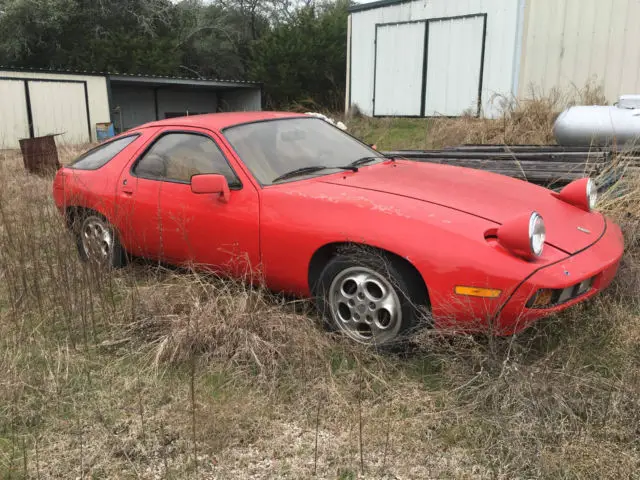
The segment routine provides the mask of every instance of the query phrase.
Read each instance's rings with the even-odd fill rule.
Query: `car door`
[[[141,158],[134,168],[134,174],[150,177],[146,172],[152,171],[158,185],[159,207],[158,214],[161,258],[171,263],[206,266],[223,273],[241,277],[260,264],[259,237],[259,198],[257,190],[239,169],[234,169],[228,160],[229,152],[222,149],[208,130],[191,128],[163,132]],[[191,177],[198,174],[222,174],[226,178],[231,190],[230,200],[225,203],[216,195],[195,194],[191,190]]]
[[[116,187],[116,211],[113,219],[123,245],[128,252],[134,255],[149,258],[155,258],[159,256],[161,241],[161,224],[159,220],[159,201],[160,183],[147,178],[133,175],[131,167],[157,135],[159,128],[147,128],[135,133],[141,137],[138,150],[132,154],[132,159],[126,163],[119,177]]]

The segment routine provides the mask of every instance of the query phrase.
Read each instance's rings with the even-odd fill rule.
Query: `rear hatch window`
[[[98,146],[90,150],[82,155],[69,165],[69,168],[84,170],[95,170],[105,165],[136,139],[139,135],[136,134],[116,139]]]

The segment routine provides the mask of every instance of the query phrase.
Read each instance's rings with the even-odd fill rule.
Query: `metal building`
[[[58,143],[81,144],[97,140],[97,124],[113,123],[116,133],[150,121],[176,116],[225,111],[261,110],[262,86],[257,83],[233,81],[95,73],[13,69],[0,67],[0,148],[18,148],[20,139],[55,134]]]
[[[546,95],[553,88],[581,88],[590,81],[603,86],[608,100],[614,103],[620,94],[640,92],[640,31],[633,23],[640,15],[640,2],[633,0],[381,0],[354,6],[350,8],[349,28],[346,108],[358,107],[362,113],[372,116],[458,116],[466,114],[497,116],[501,101],[506,98],[526,98],[531,92]]]
[[[520,78],[518,94],[527,96],[532,85],[546,93],[553,87],[570,88],[581,88],[591,79],[603,86],[605,95],[610,103],[615,103],[620,95],[640,93],[640,29],[636,23],[640,15],[640,2],[635,0],[527,0],[524,13],[525,19],[522,29],[522,45]]]

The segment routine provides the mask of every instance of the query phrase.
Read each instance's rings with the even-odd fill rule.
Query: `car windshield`
[[[281,181],[289,178],[294,179],[334,173],[339,169],[366,158],[372,161],[359,163],[372,164],[385,157],[322,119],[312,118],[291,118],[238,125],[224,130],[225,136],[257,180],[263,185],[270,185],[276,181]],[[300,170],[299,175],[289,176],[286,174]]]

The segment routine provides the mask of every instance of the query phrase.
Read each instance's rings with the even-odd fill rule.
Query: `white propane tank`
[[[640,95],[626,95],[621,97],[616,106],[575,106],[564,111],[557,119],[554,126],[554,134],[558,144],[564,146],[609,146],[615,144],[621,146],[625,144],[640,142]]]
[[[640,95],[621,95],[617,104],[618,108],[631,109],[635,109],[640,108]]]

